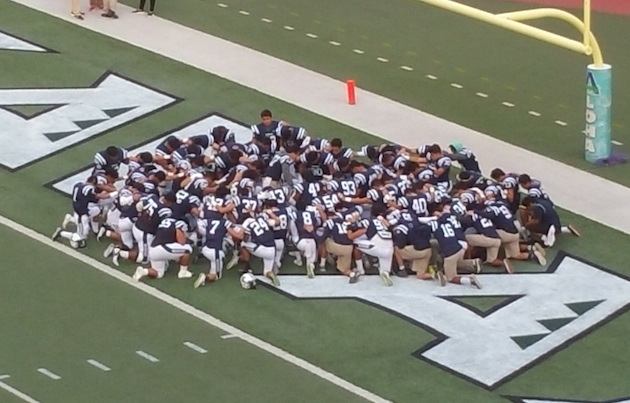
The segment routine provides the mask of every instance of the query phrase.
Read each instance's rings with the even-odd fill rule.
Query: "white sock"
[[[186,265],[180,265],[180,272],[184,272],[188,271],[188,266]]]
[[[470,279],[470,277],[461,277],[460,279],[460,283],[463,285],[472,285],[472,283]]]
[[[105,235],[107,237],[111,237],[112,231],[110,230],[106,230]]]
[[[562,226],[561,229],[561,233],[566,234],[571,234],[571,232],[568,227],[569,226]]]
[[[123,258],[124,259],[128,259],[129,257],[129,251],[123,250],[122,249],[119,253],[119,256]]]
[[[91,228],[94,233],[97,234],[99,230],[99,223],[92,220],[91,219],[90,224]]]
[[[58,234],[63,238],[66,239],[71,240],[73,233],[69,231],[62,231]]]
[[[365,273],[365,271],[364,267],[363,262],[360,258],[359,260],[355,260],[356,266],[357,266],[357,270],[359,274],[364,275]]]
[[[326,264],[326,259],[327,258],[323,257],[321,258],[320,259],[320,266],[325,266]]]
[[[406,271],[404,264],[400,266],[399,267],[399,271]]]

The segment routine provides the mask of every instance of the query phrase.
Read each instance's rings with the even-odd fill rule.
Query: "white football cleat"
[[[98,233],[96,234],[96,238],[99,243],[101,239],[105,234],[107,230],[104,226],[100,227]]]
[[[112,255],[113,252],[115,248],[115,245],[112,243],[110,243],[106,248],[103,253],[103,256],[106,258]]]
[[[380,274],[380,276],[387,287],[388,286],[393,286],[393,282],[390,275],[388,271],[382,271]]]
[[[142,266],[138,266],[135,271],[133,277],[132,275],[133,280],[138,281],[148,274],[148,269],[143,268]]]
[[[471,285],[477,288],[478,289],[482,289],[482,286],[478,278],[473,274],[472,273],[469,277],[471,282]]]
[[[193,273],[187,270],[183,271],[180,270],[178,273],[178,278],[181,279],[187,279],[192,277],[193,275]]]
[[[204,273],[200,273],[198,277],[195,281],[194,284],[194,288],[196,289],[200,287],[200,286],[204,286],[206,282],[206,274]]]
[[[51,237],[52,241],[56,241],[59,237],[62,230],[62,228],[58,227],[54,232]]]
[[[68,214],[67,213],[64,217],[62,224],[62,228],[65,229],[67,228],[68,224],[72,223],[74,222],[74,218],[72,215]]]
[[[235,251],[232,257],[226,266],[226,270],[229,270],[233,268],[237,264],[239,260],[239,256],[237,251]]]
[[[119,265],[119,260],[120,248],[116,247],[114,247],[113,252],[112,261],[114,265],[118,267]]]
[[[308,262],[306,265],[306,269],[308,278],[314,278],[315,274],[314,273],[315,265],[312,263]]]

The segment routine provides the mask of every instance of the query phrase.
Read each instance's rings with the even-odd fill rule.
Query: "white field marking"
[[[533,111],[529,111],[528,113],[533,116],[538,117],[542,116],[541,115],[539,112]]]
[[[249,334],[214,317],[144,283],[135,281],[131,277],[73,249],[60,243],[52,242],[50,238],[36,232],[31,229],[0,215],[0,223],[28,237],[79,261],[130,286],[135,288],[173,307],[225,332],[241,339],[271,354],[335,385],[370,402],[377,403],[390,403],[392,402],[345,380],[327,371]]]
[[[144,358],[151,362],[159,362],[159,359],[141,350],[139,350],[135,352],[137,353],[136,354],[143,358]]]
[[[307,33],[306,36],[310,38],[314,39],[318,38],[318,35],[311,33]]]
[[[0,380],[2,380],[10,378],[10,375],[6,374],[2,375],[0,375]]]
[[[403,65],[402,67],[401,65],[401,69],[405,70],[406,71],[413,71],[413,68],[412,67]]]
[[[553,123],[555,123],[559,125],[565,127],[563,126],[567,126],[567,123],[563,121],[557,120]]]
[[[388,62],[388,59],[380,57],[379,58],[378,56],[377,61],[384,62],[384,63]]]
[[[224,339],[228,339],[240,337],[238,335],[232,334],[225,334],[227,335],[222,335],[221,338]]]
[[[330,44],[334,46],[340,46],[341,44],[341,43],[334,41],[329,41],[329,45]]]
[[[0,388],[10,393],[28,403],[41,403],[41,402],[12,387],[5,383],[0,381]],[[8,375],[3,375],[1,379],[5,379],[9,377]]]
[[[624,143],[614,140],[610,141],[613,142],[611,143],[618,146],[622,146],[623,144]]]
[[[260,20],[266,23],[271,23],[272,21],[272,20],[267,18],[263,18]]]
[[[508,102],[502,102],[502,105],[508,107],[514,107],[515,105],[515,104]]]
[[[45,368],[40,368],[36,371],[54,380],[58,380],[62,378],[58,375]]]
[[[353,52],[357,54],[364,54],[365,52],[363,50],[357,49],[353,49]]]
[[[239,13],[242,15],[247,16],[251,14],[249,12],[244,10],[240,10]]]
[[[291,31],[295,30],[294,29],[294,27],[286,25],[285,24],[284,29]]]
[[[207,350],[191,342],[187,342],[189,341],[183,343],[183,344],[191,349],[196,351],[202,354],[204,354],[208,352]]]
[[[96,360],[92,359],[88,359],[87,362],[91,365],[106,372],[111,371],[111,368],[110,368]]]
[[[462,89],[463,87],[463,86],[457,83],[453,83],[449,84],[452,85],[450,86],[458,89]]]
[[[438,77],[431,75],[426,75],[426,77],[432,80],[437,80],[438,78]]]
[[[228,5],[223,3],[218,3],[217,5],[222,8],[228,8]]]
[[[483,93],[479,92],[478,92],[475,94],[479,97],[486,98],[488,98],[488,94]]]

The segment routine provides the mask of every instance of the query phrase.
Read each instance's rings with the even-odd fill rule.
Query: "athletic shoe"
[[[280,282],[277,275],[272,271],[273,272],[268,272],[266,275],[267,278],[271,279],[274,286],[278,287],[280,286]]]
[[[306,265],[306,269],[308,278],[314,278],[314,264],[312,263],[307,263]]]
[[[474,264],[476,274],[481,272],[481,260],[479,259],[474,259]]]
[[[403,269],[404,270],[399,270],[395,273],[397,277],[405,278],[408,277],[408,273]]]
[[[431,276],[435,276],[437,271],[436,270],[435,266],[431,265],[429,265],[428,268],[428,272]]]
[[[80,12],[79,14],[71,13],[71,16],[79,20],[84,20],[84,18],[82,14]]]
[[[112,252],[113,253],[112,260],[113,264],[118,267],[119,265],[119,260],[120,248],[116,247],[115,246]]]
[[[145,11],[141,9],[135,9],[135,10],[131,12],[133,13],[144,13]]]
[[[539,252],[534,250],[533,255],[536,259],[540,265],[545,266],[547,263],[546,258]]]
[[[482,289],[482,286],[476,275],[472,274],[469,277],[472,285],[478,289]]]
[[[58,227],[54,232],[51,237],[52,241],[56,241],[59,237],[62,230],[62,228]]]
[[[148,14],[148,16],[153,16],[154,14],[154,12],[150,11],[146,14]]]
[[[199,288],[200,286],[204,286],[206,281],[206,274],[204,273],[200,273],[198,277],[195,281],[193,285],[195,289]]]
[[[238,263],[239,259],[238,252],[235,250],[232,257],[228,263],[227,262],[226,269],[228,270],[232,269]]]
[[[103,253],[103,256],[106,258],[110,256],[113,252],[115,248],[115,245],[112,243],[110,243],[106,248]]]
[[[351,273],[349,277],[349,282],[350,284],[354,284],[357,283],[360,276],[359,274],[355,272],[351,272]]]
[[[435,274],[440,286],[442,286],[442,287],[446,286],[447,280],[446,276],[445,275],[442,271],[437,271],[436,274]]]
[[[533,244],[533,248],[534,250],[539,252],[542,256],[546,256],[546,249],[539,243],[537,242]]]
[[[513,267],[512,263],[510,260],[506,258],[507,259],[503,259],[503,264],[508,274],[512,274],[514,270]]]
[[[138,266],[135,271],[133,277],[132,275],[133,280],[138,281],[148,274],[148,269],[143,268],[142,266]]]
[[[384,271],[383,270],[380,274],[380,276],[387,287],[388,286],[393,286],[393,282],[389,273],[390,272]]]
[[[576,228],[571,225],[568,225],[568,229],[574,236],[579,237],[580,237],[580,233],[579,232]]]
[[[193,273],[187,270],[183,271],[181,269],[178,273],[178,278],[181,279],[187,279],[192,277],[193,275]]]
[[[105,234],[107,230],[105,227],[100,227],[98,232],[96,236],[97,241],[101,242],[100,241],[101,239]]]
[[[325,265],[321,265],[319,266],[319,270],[321,273],[325,273],[326,271],[326,267]]]
[[[67,228],[68,224],[72,223],[74,219],[72,215],[68,214],[66,214],[62,223],[62,228],[65,229]]]

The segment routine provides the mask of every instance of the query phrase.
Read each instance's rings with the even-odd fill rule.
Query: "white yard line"
[[[151,362],[159,362],[159,359],[156,357],[152,355],[141,350],[139,350],[135,353],[139,356]]]
[[[193,350],[198,352],[199,353],[204,354],[208,352],[207,350],[191,342],[187,342],[189,341],[183,343],[183,344]]]
[[[251,335],[167,294],[141,282],[134,281],[131,277],[69,247],[62,244],[51,241],[49,237],[40,234],[0,215],[0,223],[32,239],[69,256],[91,267],[147,294],[161,301],[210,325],[222,330],[227,334],[233,335],[271,354],[356,395],[361,397],[370,402],[377,403],[389,403],[391,402],[306,361]]]
[[[60,380],[61,378],[62,377],[45,368],[40,368],[36,370],[38,372],[45,376],[46,376],[54,380]]]
[[[0,382],[0,388],[10,393],[20,399],[26,402],[31,403],[41,403],[41,402],[20,391],[9,385],[1,381]],[[5,378],[0,378],[1,379],[7,379]]]
[[[111,368],[110,368],[96,360],[92,359],[88,359],[87,362],[91,365],[103,371],[107,372],[111,371]]]
[[[225,334],[227,335],[223,335],[222,334],[221,339],[228,339],[240,337],[238,335],[230,334]]]
[[[612,144],[620,146],[624,145],[623,144],[623,143],[618,141],[612,140],[612,142],[611,140]]]

